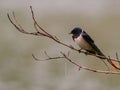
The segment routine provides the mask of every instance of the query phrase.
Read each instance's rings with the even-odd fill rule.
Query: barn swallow
[[[105,57],[105,56],[95,44],[93,40],[85,31],[78,27],[75,28],[69,33],[73,35],[72,37],[75,42],[76,42],[78,46],[80,46],[81,49],[85,50],[90,53],[92,54],[99,55],[103,57]]]

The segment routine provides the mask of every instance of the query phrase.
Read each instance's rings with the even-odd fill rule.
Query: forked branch
[[[89,55],[99,58],[101,60],[102,57],[103,58],[102,56],[91,54],[85,51],[76,49],[76,48],[71,45],[69,45],[63,42],[56,36],[52,35],[49,33],[38,24],[35,18],[34,13],[31,5],[30,8],[32,16],[33,23],[35,31],[34,32],[30,32],[26,30],[19,24],[17,19],[13,11],[12,14],[12,18],[8,13],[7,15],[9,20],[16,29],[22,33],[30,35],[38,36],[42,37],[46,37],[54,41],[59,44],[63,45],[64,46],[80,53],[87,54],[85,55]],[[76,66],[80,69],[80,68],[83,69],[90,71],[101,73],[112,74],[120,74],[120,72],[115,71],[111,71],[107,70],[109,71],[95,70],[91,69],[83,66],[81,66],[73,61],[73,60],[69,58],[69,53],[68,55],[64,54],[66,53],[60,52],[62,56],[50,57],[45,51],[45,54],[48,58],[44,60],[51,60],[56,59],[54,60],[58,59],[63,58],[66,60],[67,60]],[[118,59],[118,55],[116,52],[116,59],[113,59],[109,57],[104,57],[104,59],[102,59],[103,60],[105,60],[115,68],[115,69],[120,70],[120,66],[119,66],[114,63],[120,64],[119,57]],[[33,55],[32,55],[35,60],[40,60],[41,62],[41,60],[37,58]]]

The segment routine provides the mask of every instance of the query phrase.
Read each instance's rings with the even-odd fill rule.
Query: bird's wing
[[[91,45],[91,43],[95,43],[94,42],[90,36],[84,31],[82,33],[83,38]]]
[[[98,52],[98,56],[99,55],[105,56],[104,55],[100,50],[94,43],[94,42],[90,36],[84,31],[82,33],[83,38],[89,43],[87,44],[90,44],[93,49],[94,49],[97,54]]]

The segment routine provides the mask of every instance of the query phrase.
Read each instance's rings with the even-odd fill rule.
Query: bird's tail
[[[100,56],[101,57],[105,58],[105,55],[99,50],[85,50],[88,52],[92,54],[95,54]]]
[[[94,43],[94,50],[96,54],[102,56],[100,57],[104,59],[106,57]]]
[[[97,50],[96,54],[97,52],[98,56],[99,54],[101,59],[105,59],[106,56],[100,51],[98,52]]]

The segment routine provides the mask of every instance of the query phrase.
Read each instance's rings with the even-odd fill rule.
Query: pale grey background
[[[14,11],[21,25],[29,31],[33,31],[33,24],[30,11],[29,6],[32,5],[37,19],[40,25],[50,33],[59,37],[63,42],[74,45],[77,48],[76,44],[72,41],[71,37],[68,33],[76,26],[82,27],[86,32],[90,34],[95,41],[97,45],[106,55],[110,55],[111,57],[115,57],[115,53],[120,51],[120,39],[119,41],[120,35],[120,0],[0,0],[0,90],[119,90],[120,88],[120,78],[119,80],[120,75],[109,75],[90,72],[84,70],[78,71],[78,68],[63,59],[59,60],[40,62],[35,61],[31,56],[33,53],[38,57],[42,59],[46,58],[43,52],[46,51],[52,56],[60,55],[59,51],[67,52],[69,49],[58,44],[52,41],[47,38],[25,35],[19,32],[12,26],[7,17],[7,13]],[[97,69],[104,69],[105,67],[103,63],[98,59],[93,57],[85,56],[86,55],[76,53],[71,51],[71,58],[82,65]]]

